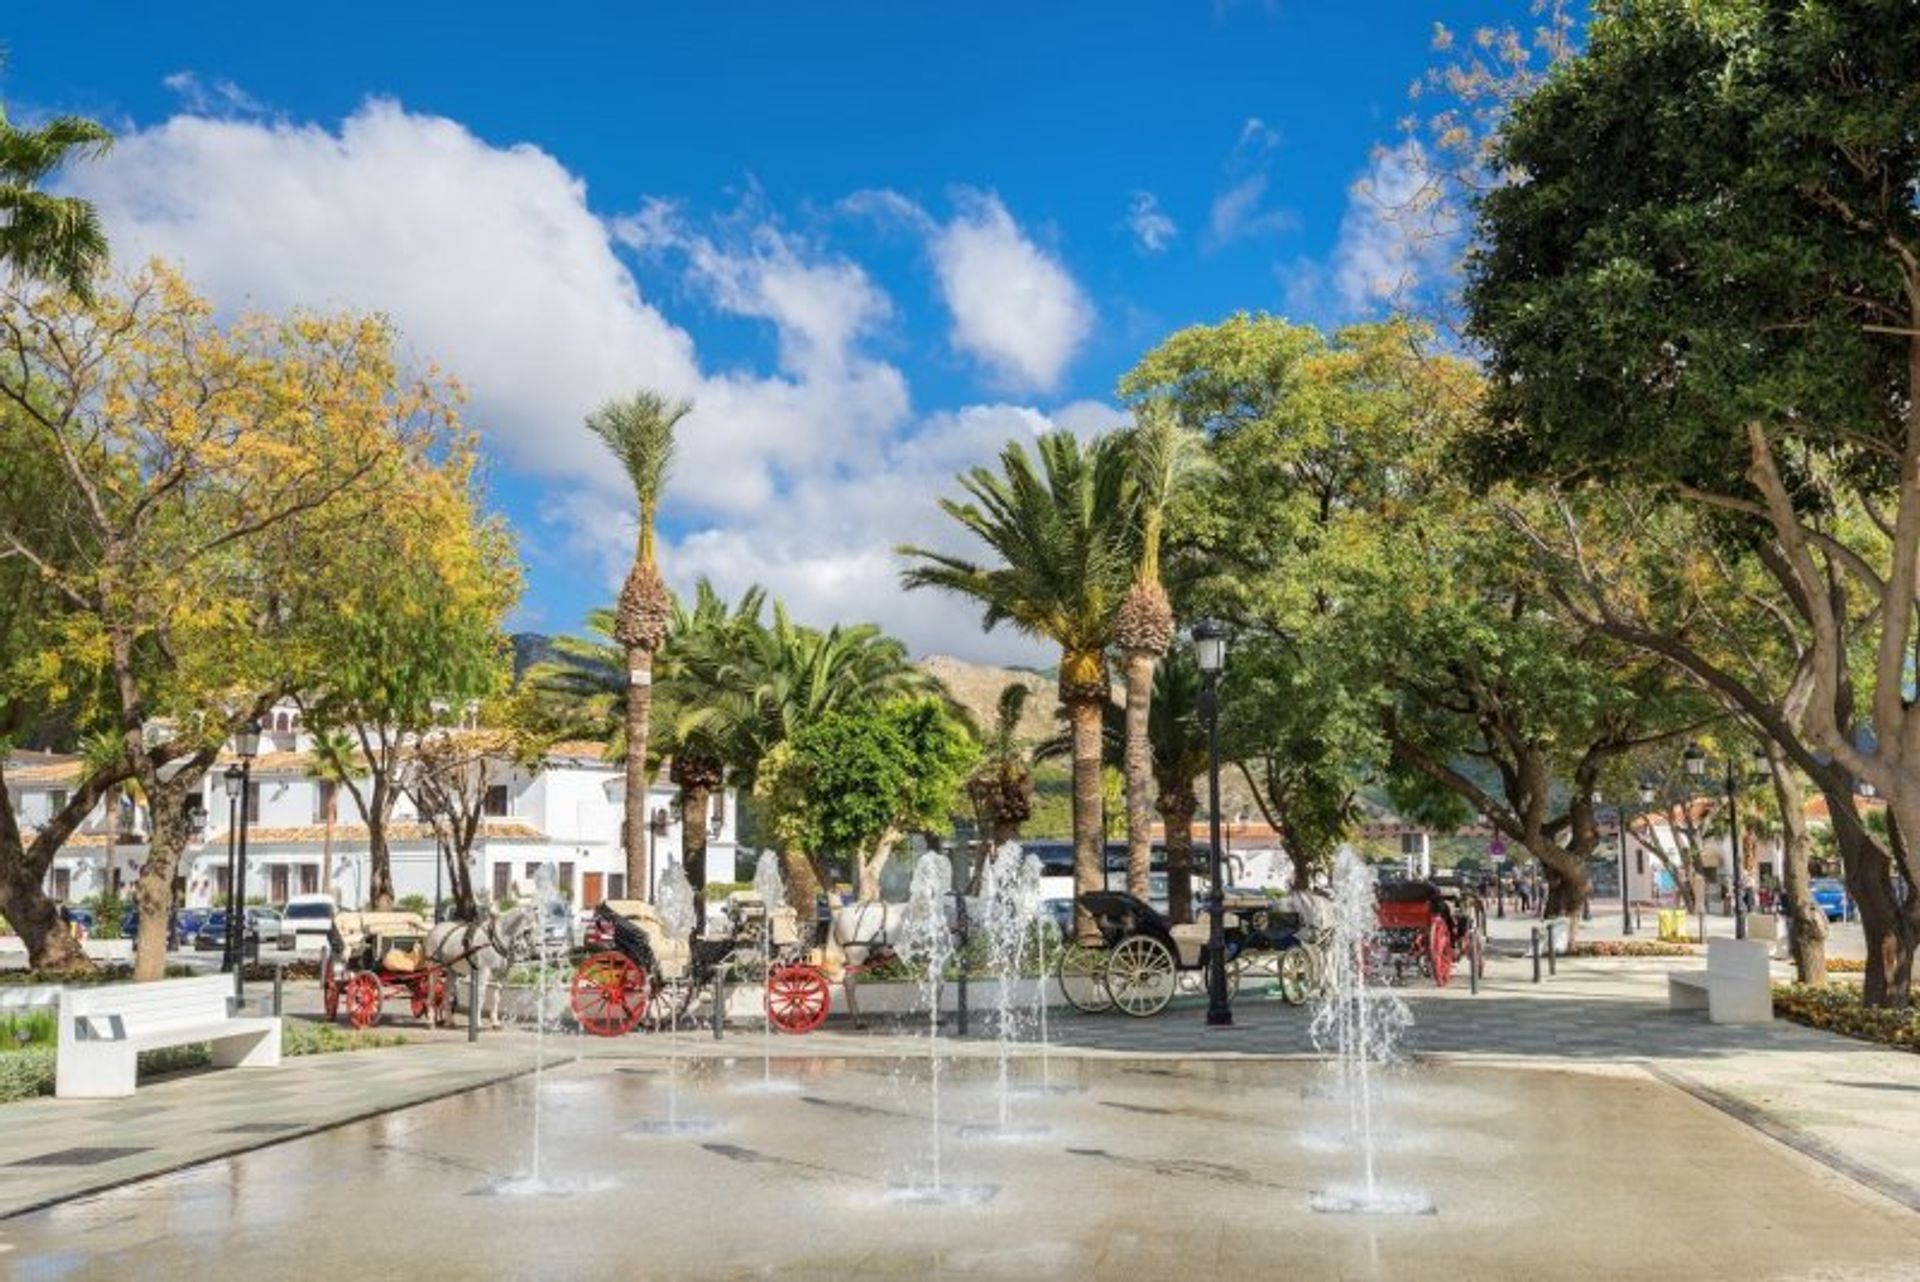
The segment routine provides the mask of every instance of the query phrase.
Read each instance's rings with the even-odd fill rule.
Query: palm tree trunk
[[[703,933],[706,907],[705,889],[707,878],[706,862],[710,789],[703,785],[683,785],[680,796],[681,810],[681,855],[683,869],[693,890],[696,908],[695,934]],[[629,893],[634,893],[635,887],[629,886]]]
[[[1072,815],[1075,850],[1074,873],[1076,898],[1103,888],[1105,835],[1103,818],[1102,771],[1102,711],[1100,702],[1077,696],[1069,706],[1072,741],[1073,802]],[[1076,907],[1076,933],[1083,943],[1092,944],[1098,940],[1098,932],[1091,915]]]
[[[778,853],[786,888],[787,902],[796,912],[799,927],[804,937],[810,937],[817,901],[823,890],[813,862],[804,851],[783,846]]]
[[[1127,815],[1127,892],[1145,900],[1149,894],[1151,859],[1151,827],[1153,812],[1153,781],[1149,723],[1156,656],[1150,651],[1130,650],[1125,657],[1125,682],[1126,688],[1124,765]]]
[[[652,650],[635,645],[626,649],[629,674],[626,709],[626,735],[627,749],[624,780],[624,812],[622,829],[626,874],[626,894],[634,899],[650,899],[653,885],[647,849],[649,780],[647,770],[647,751],[650,729]],[[704,818],[701,825],[704,856]]]

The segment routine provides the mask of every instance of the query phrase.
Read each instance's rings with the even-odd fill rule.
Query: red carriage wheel
[[[324,1011],[327,1020],[331,1022],[337,1019],[339,1011],[341,994],[340,979],[336,972],[332,951],[323,952],[321,963],[320,980]]]
[[[454,1017],[453,1004],[453,988],[444,970],[434,970],[429,977],[429,999],[430,1023],[434,1026],[450,1026]]]
[[[622,1035],[632,1030],[646,1011],[649,987],[646,975],[635,962],[621,953],[608,951],[589,956],[578,967],[571,982],[570,1005],[578,1025],[589,1034],[606,1037]]]
[[[381,983],[376,975],[362,972],[351,976],[344,982],[342,998],[348,1024],[355,1029],[369,1029],[379,1021],[382,998]]]
[[[1431,919],[1428,935],[1427,947],[1432,975],[1437,986],[1445,988],[1450,978],[1453,960],[1451,931],[1444,918],[1436,916]]]
[[[772,967],[768,977],[766,991],[766,1007],[771,1024],[784,1033],[802,1034],[817,1028],[827,1016],[831,999],[830,987],[824,973],[808,964],[789,964]]]

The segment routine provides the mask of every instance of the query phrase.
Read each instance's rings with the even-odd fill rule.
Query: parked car
[[[94,933],[96,919],[93,910],[83,906],[62,904],[59,909],[61,920],[72,929],[76,928],[85,935],[90,936]]]
[[[261,949],[284,949],[293,947],[293,934],[285,929],[284,920],[276,910],[260,907],[250,907],[245,910],[244,923],[245,938],[257,942]],[[228,914],[226,909],[213,909],[193,937],[193,947],[199,951],[224,949],[228,927]]]
[[[1816,878],[1811,881],[1811,892],[1814,903],[1825,915],[1829,921],[1844,921],[1850,916],[1851,905],[1842,880],[1835,878]]]
[[[186,946],[205,919],[208,909],[202,908],[177,909],[170,913],[171,934],[167,944],[169,948],[178,948]],[[139,912],[136,904],[129,903],[121,917],[121,932],[123,937],[130,940],[137,937],[139,922]]]
[[[331,896],[319,894],[310,894],[291,897],[284,906],[283,919],[292,938],[294,947],[302,949],[317,949],[326,943],[332,934],[337,908]]]

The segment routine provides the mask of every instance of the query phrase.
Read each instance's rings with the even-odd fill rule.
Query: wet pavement
[[[1490,1065],[1413,1064],[1387,1082],[1378,1160],[1380,1189],[1430,1199],[1433,1215],[1334,1215],[1311,1209],[1316,1194],[1353,1191],[1362,1169],[1322,1066],[1293,1060],[1202,1061],[1059,1056],[1014,1065],[1013,1138],[1002,1137],[993,1060],[969,1057],[950,1063],[936,1125],[921,1058],[778,1058],[770,1066],[746,1055],[673,1064],[656,1056],[578,1060],[535,1080],[525,1077],[0,1222],[0,1271],[27,1280],[177,1276],[211,1280],[262,1275],[434,1278],[1179,1278],[1615,1278],[1912,1278],[1920,1261],[1920,1217],[1685,1092],[1629,1068],[1570,1073]],[[668,1115],[710,1127],[662,1135]],[[911,1198],[933,1188],[937,1132],[940,1199]],[[540,1170],[534,1183],[536,1098]]]

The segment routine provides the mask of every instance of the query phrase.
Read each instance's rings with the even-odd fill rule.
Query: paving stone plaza
[[[1355,1175],[1327,1065],[1312,1050],[1305,1011],[1253,996],[1237,1003],[1235,1028],[1208,1031],[1192,998],[1151,1020],[1059,1015],[1048,1055],[1024,1047],[1012,1066],[1014,1129],[995,1134],[996,1044],[990,1036],[943,1040],[941,1117],[929,1114],[927,1042],[918,1024],[828,1029],[770,1043],[753,1029],[602,1040],[566,1036],[423,1034],[404,1047],[295,1060],[270,1073],[194,1073],[143,1085],[133,1100],[9,1105],[0,1186],[0,1264],[22,1278],[126,1277],[130,1270],[241,1278],[263,1252],[349,1262],[365,1222],[411,1258],[406,1277],[589,1277],[634,1270],[656,1277],[1106,1277],[1121,1265],[1152,1277],[1211,1261],[1214,1276],[1385,1277],[1598,1277],[1905,1278],[1920,1262],[1920,1058],[1785,1023],[1726,1027],[1665,1007],[1665,973],[1693,961],[1569,959],[1537,985],[1524,957],[1496,956],[1479,992],[1406,988],[1415,1023],[1381,1098],[1380,1179],[1431,1199],[1430,1215],[1318,1215],[1312,1199]],[[937,1129],[943,1180],[983,1200],[931,1206],[894,1199],[923,1181]],[[520,1189],[539,1145],[544,1188]],[[660,1134],[670,1106],[692,1125]]]

